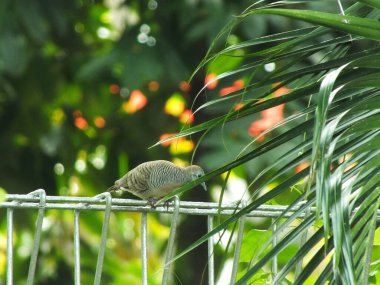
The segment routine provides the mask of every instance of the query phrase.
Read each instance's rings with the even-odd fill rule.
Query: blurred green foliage
[[[187,81],[220,30],[232,16],[242,11],[250,1],[170,1],[163,3],[154,0],[144,1],[121,1],[117,0],[97,1],[78,0],[68,1],[19,1],[5,0],[0,3],[0,185],[9,193],[27,193],[39,188],[45,189],[49,195],[93,196],[103,191],[131,167],[148,160],[159,159],[175,160],[179,163],[189,163],[194,146],[192,141],[182,141],[169,147],[161,146],[149,149],[164,133],[176,133],[190,121],[180,116],[191,107],[197,92],[203,87],[205,72],[200,72],[188,86]],[[73,284],[73,213],[69,211],[47,211],[37,270],[36,284]],[[140,284],[139,227],[140,215],[127,213],[117,213],[112,216],[102,284]],[[33,237],[36,212],[17,209],[15,213],[14,245],[15,249],[14,271],[15,284],[25,284]],[[81,213],[81,252],[82,284],[89,284],[93,281],[103,213]],[[160,284],[164,252],[168,235],[168,221],[154,215],[149,215],[149,284]],[[179,262],[175,274],[189,284],[199,284],[202,277],[199,273],[205,268],[207,257],[203,247],[197,252]],[[180,250],[207,231],[205,221],[185,219],[180,229],[178,244]],[[264,18],[249,20],[230,40],[263,35],[271,25]],[[240,63],[241,59],[228,58],[222,62],[211,63],[208,72],[221,72]],[[191,200],[210,200],[204,192],[192,191],[184,197]],[[0,249],[0,278],[5,279],[5,246]],[[211,152],[209,157],[201,160],[202,165],[207,171],[216,166]],[[0,238],[5,245],[5,219],[1,219]],[[202,112],[195,115],[195,123],[203,121],[208,115]],[[239,143],[241,136],[249,140],[246,128],[233,142]],[[208,148],[201,148],[194,159],[198,161]],[[171,104],[167,102],[173,95],[181,99]],[[190,261],[204,256],[204,263]],[[200,98],[193,107],[199,106],[206,99]],[[1,210],[1,216],[6,217],[5,211]],[[191,228],[192,236],[186,233]],[[212,139],[208,146],[213,147]]]
[[[238,109],[243,99],[240,95],[225,96],[249,84],[253,75],[257,81],[268,79],[271,69],[263,64],[251,74],[237,72],[221,80],[217,76],[231,70],[236,70],[262,56],[259,52],[263,49],[272,47],[270,43],[237,48],[210,61],[188,82],[189,78],[206,54],[209,47],[227,48],[266,35],[301,28],[310,28],[309,24],[273,16],[259,16],[249,17],[214,41],[226,24],[250,5],[252,1],[206,0],[202,1],[110,0],[100,1],[78,0],[69,1],[59,0],[22,1],[2,0],[0,6],[0,185],[9,193],[27,193],[39,188],[45,189],[48,195],[93,196],[102,192],[129,169],[144,161],[166,158],[180,164],[191,163],[196,144],[201,139],[198,134],[155,147],[149,148],[159,140],[177,132],[191,123],[197,124]],[[103,275],[101,284],[141,284],[140,237],[140,213],[112,213]],[[36,284],[73,284],[73,212],[49,210],[44,221],[44,230],[37,269]],[[224,125],[221,129],[209,130],[194,155],[194,161],[210,171],[232,161],[240,154],[279,133],[276,129],[266,137],[256,138],[262,131],[255,122],[266,119],[263,114],[257,113]],[[283,142],[280,150],[270,152],[234,169],[227,183],[224,198],[228,201],[242,198],[247,188],[247,181],[252,181],[251,189],[278,171],[275,167],[257,181],[255,177],[265,168],[273,165],[273,152],[279,157],[294,148],[303,138]],[[103,217],[103,212],[83,212],[80,219],[82,284],[89,284],[93,282]],[[33,238],[36,211],[18,209],[15,213],[14,245],[15,249],[14,272],[15,284],[25,284]],[[149,284],[160,284],[170,223],[167,216],[149,214],[148,219],[148,238]],[[178,284],[207,284],[207,252],[205,244],[176,261],[172,279]],[[250,264],[271,232],[267,231],[270,219],[247,219],[246,233],[244,237],[241,264]],[[179,253],[207,232],[205,217],[182,217],[176,246]],[[181,199],[203,201],[219,201],[224,175],[209,182],[209,192],[188,191]],[[311,104],[305,98],[271,109],[279,118],[293,114]],[[216,265],[221,271],[233,252],[234,243],[229,244],[223,241],[215,247]],[[272,199],[273,204],[290,204],[298,197],[304,186],[301,182]],[[5,255],[6,219],[0,220],[0,285],[5,278]],[[295,61],[293,70],[307,67],[317,63],[324,55],[319,53],[315,58]],[[269,268],[263,268],[251,281],[255,284],[264,284],[270,277]],[[281,267],[297,250],[296,244],[291,244],[278,258]],[[248,98],[257,100],[278,82],[273,82],[268,86],[258,89]],[[191,116],[193,110],[207,102],[208,106]],[[280,62],[275,68],[286,70],[290,64]],[[289,91],[285,86],[281,94],[270,94],[271,98],[281,96]],[[268,192],[276,187],[276,182],[263,189]],[[291,123],[281,128],[282,133],[295,125]],[[334,38],[334,34],[324,35],[326,41]],[[308,6],[317,9],[323,4],[312,4]],[[227,235],[235,230],[232,225],[226,231]],[[324,3],[325,10],[337,10]],[[310,78],[301,78],[299,84],[307,82]],[[7,212],[0,210],[1,217],[5,217]],[[291,175],[298,171],[290,168]],[[298,221],[290,225],[297,228]],[[238,277],[243,276],[245,272],[241,270]],[[360,50],[360,45],[351,48]]]

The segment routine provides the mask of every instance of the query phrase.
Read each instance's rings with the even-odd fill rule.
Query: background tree
[[[131,167],[148,160],[169,159],[181,164],[189,163],[197,137],[184,139],[171,144],[149,149],[160,137],[177,132],[187,123],[203,121],[207,114],[201,112],[192,118],[190,110],[197,91],[203,86],[205,74],[199,73],[191,83],[187,82],[192,72],[203,57],[213,39],[228,18],[242,10],[248,3],[232,3],[220,1],[185,1],[161,3],[157,1],[35,1],[30,2],[5,0],[0,2],[0,186],[9,193],[27,193],[38,188],[46,189],[48,195],[93,196],[103,191]],[[46,246],[42,247],[37,280],[41,284],[72,284],[72,258],[65,254],[72,246],[72,214],[48,211],[44,236]],[[105,282],[140,284],[138,253],[134,240],[139,238],[139,215],[118,214],[111,220],[113,231],[110,237],[110,256],[107,261]],[[32,212],[15,211],[15,253],[16,282],[25,283],[35,216]],[[83,282],[91,283],[101,222],[101,213],[88,213],[81,217],[84,230],[82,237],[84,269]],[[153,248],[157,249],[153,255],[151,284],[160,283],[159,274],[153,274],[163,266],[160,252],[164,249],[168,231],[165,221],[153,216],[150,222]],[[205,221],[184,220],[177,247],[183,248],[205,232]],[[189,283],[198,284],[201,277],[189,271],[188,260],[178,264],[178,276],[185,276]],[[193,191],[182,199],[207,201],[206,192]],[[195,263],[192,269],[195,273],[203,269],[205,264]],[[188,228],[192,229],[195,238],[186,241]],[[1,236],[5,238],[5,220],[2,219]],[[246,28],[243,34],[252,36],[252,31]],[[201,248],[194,256],[206,254]],[[256,34],[261,35],[265,28],[261,27]],[[209,170],[214,166],[205,164],[205,168]],[[1,250],[3,263],[6,252]],[[194,160],[198,161],[201,154],[197,154]],[[0,273],[4,277],[4,265]],[[195,106],[206,101],[202,99]]]

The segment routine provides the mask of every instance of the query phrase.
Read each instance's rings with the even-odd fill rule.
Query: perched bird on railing
[[[196,165],[192,165],[187,167],[183,167],[177,166],[171,162],[163,160],[152,161],[143,163],[128,172],[121,178],[115,181],[115,184],[106,191],[112,192],[120,190],[129,192],[140,198],[148,201],[150,205],[154,207],[156,202],[161,198],[188,182],[192,181],[205,175],[202,168]],[[203,181],[202,185],[205,190],[207,190],[205,183]]]

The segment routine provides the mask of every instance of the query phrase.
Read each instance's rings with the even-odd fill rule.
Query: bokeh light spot
[[[128,101],[123,103],[122,107],[126,113],[134,113],[139,110],[143,108],[147,103],[148,101],[145,95],[139,90],[136,90],[132,91],[131,95]]]
[[[66,116],[65,115],[64,111],[60,108],[53,110],[51,117],[52,123],[56,125],[61,125],[65,119]]]
[[[149,36],[147,41],[147,45],[152,47],[155,46],[157,41],[155,37],[151,36]]]
[[[310,163],[309,163],[305,161],[303,162],[302,162],[295,167],[295,172],[298,173],[310,166]]]
[[[87,165],[86,161],[82,159],[78,159],[75,163],[75,169],[80,173],[84,173],[87,169]]]
[[[185,101],[183,97],[178,93],[174,93],[167,101],[165,105],[164,110],[166,114],[172,115],[177,117],[181,115],[185,109]]]
[[[180,121],[181,123],[185,123],[190,124],[194,122],[194,117],[193,113],[190,109],[186,109],[180,116]]]
[[[157,9],[158,5],[158,2],[155,0],[149,0],[148,3],[148,9],[153,10]]]
[[[55,174],[59,175],[63,175],[65,170],[64,165],[61,163],[56,163],[54,166],[54,170]]]
[[[239,110],[245,106],[246,105],[242,103],[238,103],[234,106],[234,110],[236,111]]]
[[[171,143],[169,150],[171,154],[175,155],[179,154],[188,153],[194,150],[194,145],[193,141],[182,138],[180,138],[175,142]]]
[[[94,123],[97,128],[104,128],[106,124],[106,122],[104,118],[100,116],[97,116],[96,118],[95,116]]]
[[[160,141],[163,140],[164,140],[175,135],[175,133],[164,133],[166,134],[162,134],[160,137]],[[168,146],[172,143],[176,141],[178,139],[173,139],[166,141],[160,144],[163,146]]]
[[[273,72],[275,70],[276,66],[276,64],[274,63],[268,63],[264,65],[264,70],[267,72]]]
[[[220,96],[224,96],[241,89],[243,88],[245,84],[243,80],[239,79],[241,80],[238,80],[234,81],[233,85],[228,87],[222,88],[219,93]]]
[[[156,81],[151,81],[150,83],[149,81],[148,87],[149,91],[154,92],[158,90],[159,88],[159,83]]]
[[[84,130],[88,128],[88,124],[86,119],[80,116],[79,116],[74,119],[74,125],[79,129]]]
[[[179,85],[180,90],[183,92],[189,92],[191,88],[190,84],[186,81],[181,81]]]
[[[205,84],[206,88],[211,89],[215,89],[218,84],[218,80],[216,79],[217,75],[215,73],[211,73],[207,75],[206,74],[205,80]]]
[[[111,32],[108,28],[104,27],[99,27],[97,30],[97,34],[99,38],[104,39],[106,39],[110,37],[111,33]]]
[[[144,44],[148,42],[148,38],[149,38],[147,34],[143,33],[139,33],[137,37],[137,41],[142,44]]]
[[[85,31],[85,27],[83,23],[79,22],[75,24],[74,28],[75,32],[79,33],[83,33]]]
[[[117,84],[112,84],[109,86],[109,90],[111,94],[118,94],[120,91],[120,86]]]

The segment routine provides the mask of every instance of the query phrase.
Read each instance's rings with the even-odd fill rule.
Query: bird
[[[203,169],[197,165],[192,165],[185,167],[178,166],[169,161],[163,160],[156,160],[143,163],[130,170],[122,177],[114,182],[114,185],[107,189],[108,192],[114,192],[120,190],[129,192],[142,199],[147,201],[153,207],[155,207],[157,201],[186,183],[197,179],[205,175]],[[206,183],[200,183],[204,189],[207,190]]]

